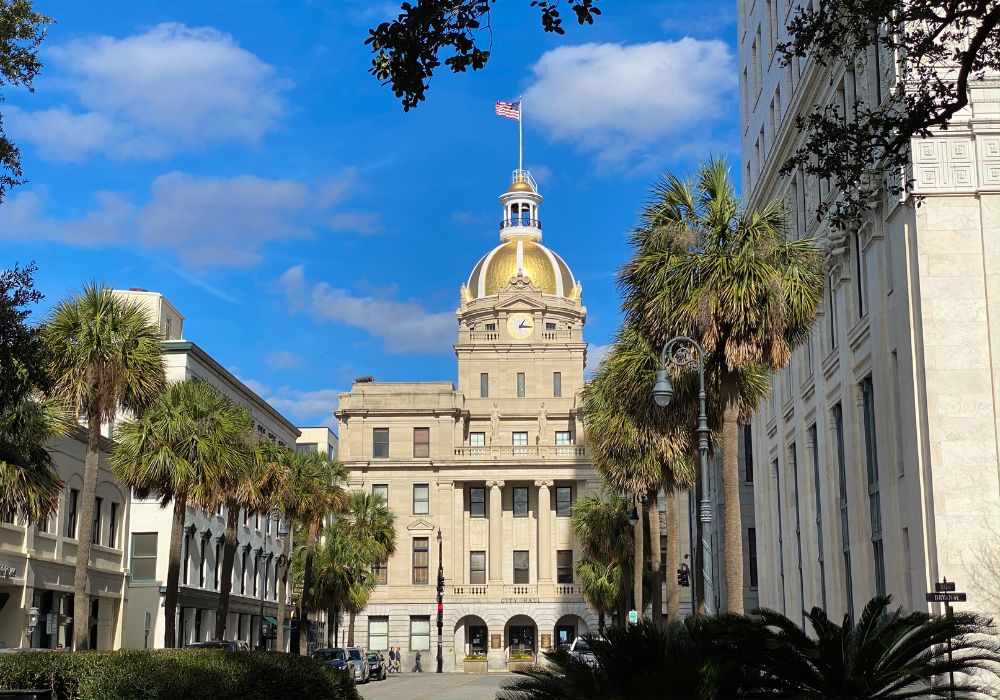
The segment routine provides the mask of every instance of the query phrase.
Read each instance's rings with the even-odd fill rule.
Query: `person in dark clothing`
[[[391,647],[389,651],[389,661],[388,672],[395,672],[396,670],[395,666],[396,660],[396,656],[395,647]]]
[[[414,672],[422,672],[420,651],[418,650],[415,657],[415,664],[412,670]]]

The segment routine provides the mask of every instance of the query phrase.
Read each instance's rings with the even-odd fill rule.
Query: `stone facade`
[[[534,655],[561,640],[596,630],[596,615],[588,608],[575,581],[573,566],[580,556],[570,526],[569,510],[573,501],[596,488],[599,480],[588,458],[578,412],[578,392],[582,386],[586,349],[582,334],[586,312],[580,301],[580,288],[561,259],[540,246],[536,191],[525,173],[516,173],[513,188],[500,198],[506,210],[500,246],[480,261],[462,292],[462,303],[457,313],[458,386],[450,382],[391,383],[358,381],[338,401],[340,456],[351,471],[351,487],[385,493],[397,519],[397,552],[379,573],[383,580],[367,609],[357,616],[354,642],[371,649],[401,646],[407,668],[420,649],[424,670],[433,669],[437,646],[436,581],[440,561],[445,582],[442,644],[445,670],[462,670],[467,654],[486,653],[489,669],[504,669],[511,654]],[[518,219],[519,204],[531,205],[531,215]]]
[[[837,195],[801,172],[782,179],[777,170],[800,141],[792,121],[816,105],[841,102],[849,112],[856,97],[875,104],[895,86],[894,63],[873,51],[856,66],[823,67],[803,58],[784,68],[774,56],[774,44],[785,40],[786,3],[740,0],[739,5],[743,122],[743,175],[751,206],[775,197],[787,198],[796,236],[817,236],[828,243],[831,274],[812,340],[796,352],[789,367],[773,378],[772,392],[753,424],[761,603],[796,617],[801,609],[824,604],[835,618],[847,612],[857,613],[872,595],[885,592],[904,608],[943,611],[924,598],[944,576],[968,594],[968,602],[954,606],[996,615],[1000,609],[998,441],[1000,430],[1000,83],[997,76],[972,84],[970,105],[955,117],[949,130],[911,142],[914,196],[884,197],[873,205],[868,219],[857,231],[833,231],[813,216],[817,204]]]

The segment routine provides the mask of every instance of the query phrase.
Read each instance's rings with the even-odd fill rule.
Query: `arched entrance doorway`
[[[553,646],[569,645],[576,637],[589,634],[589,628],[585,620],[580,616],[573,614],[568,614],[560,617],[556,622],[553,632]]]
[[[454,643],[456,651],[461,651],[462,656],[481,655],[485,657],[488,651],[489,642],[488,625],[482,618],[476,615],[465,615],[456,622],[454,633]]]
[[[506,622],[504,633],[506,654],[508,658],[524,659],[529,656],[533,662],[538,646],[538,632],[537,627],[533,619],[526,615],[515,615]]]

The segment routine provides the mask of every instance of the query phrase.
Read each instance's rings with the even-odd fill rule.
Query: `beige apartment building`
[[[783,178],[778,169],[801,141],[793,120],[818,105],[834,104],[850,119],[857,98],[876,105],[900,88],[892,58],[874,50],[855,65],[821,66],[806,58],[783,67],[774,52],[798,1],[744,0],[738,1],[743,185],[751,206],[779,196],[789,203],[795,236],[818,236],[827,246],[830,275],[812,340],[796,352],[788,368],[773,378],[772,391],[752,425],[752,450],[757,469],[755,489],[760,602],[798,619],[803,608],[825,605],[834,617],[859,610],[875,593],[890,593],[905,608],[942,612],[941,605],[926,603],[924,594],[945,576],[969,597],[955,608],[1000,613],[1000,483],[997,476],[1000,421],[1000,75],[971,83],[971,101],[946,130],[912,142],[910,171],[921,206],[910,196],[882,196],[858,230],[838,232],[815,220],[816,206],[837,196],[825,183],[799,173]]]
[[[596,616],[583,600],[573,569],[579,555],[569,522],[573,501],[598,487],[598,478],[588,458],[578,410],[578,393],[583,384],[586,347],[582,332],[586,317],[580,286],[563,260],[541,244],[542,231],[537,212],[542,198],[528,172],[516,170],[510,189],[499,197],[504,210],[499,245],[480,259],[462,289],[457,321],[458,386],[449,381],[391,383],[359,381],[339,397],[340,458],[351,470],[351,487],[384,494],[397,517],[397,554],[376,571],[381,583],[368,607],[357,619],[356,642],[373,649],[401,648],[407,668],[419,649],[425,670],[433,667],[436,650],[436,585],[439,562],[444,576],[444,670],[461,670],[467,654],[487,654],[490,669],[503,669],[510,654],[531,654],[596,629]]]

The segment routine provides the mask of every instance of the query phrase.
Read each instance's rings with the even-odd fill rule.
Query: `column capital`
[[[538,480],[534,481],[534,486],[541,488],[551,488],[554,484],[554,480]]]
[[[505,481],[501,480],[493,480],[488,482],[487,480],[486,485],[492,488],[501,488],[505,485]]]

